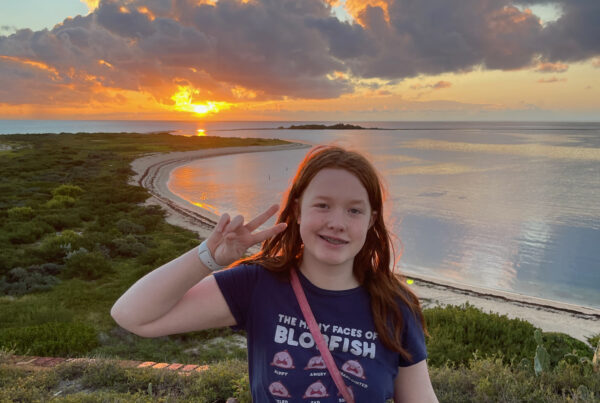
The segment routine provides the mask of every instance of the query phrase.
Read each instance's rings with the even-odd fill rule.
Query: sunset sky
[[[400,120],[555,120],[600,121],[600,0],[520,0],[330,0],[34,0],[2,1],[0,12],[0,119],[110,119],[391,121]]]

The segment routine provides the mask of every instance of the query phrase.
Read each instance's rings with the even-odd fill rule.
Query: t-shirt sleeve
[[[402,342],[403,346],[411,355],[411,359],[407,360],[400,356],[399,365],[401,367],[406,367],[418,363],[427,358],[427,354],[423,329],[420,322],[415,314],[406,306],[402,303],[401,307],[404,323],[402,337]]]
[[[254,265],[242,265],[214,273],[215,279],[236,321],[236,325],[231,327],[235,329],[245,329],[249,309],[251,306],[252,297],[261,267]]]

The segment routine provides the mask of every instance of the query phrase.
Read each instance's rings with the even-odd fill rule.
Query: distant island
[[[315,124],[297,125],[292,125],[286,128],[282,126],[277,129],[303,130],[381,130],[378,128],[366,128],[361,126],[348,124],[339,123],[332,125]]]

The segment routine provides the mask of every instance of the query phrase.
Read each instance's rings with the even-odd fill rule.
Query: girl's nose
[[[340,231],[338,230],[343,230],[345,227],[345,221],[343,211],[337,210],[339,209],[335,209],[331,211],[331,212],[328,216],[328,220],[327,225],[329,229]]]

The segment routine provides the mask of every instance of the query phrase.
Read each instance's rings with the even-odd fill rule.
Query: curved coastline
[[[600,309],[581,306],[514,293],[506,292],[447,281],[415,273],[403,273],[415,282],[409,287],[420,297],[424,307],[453,304],[458,305],[468,302],[486,312],[490,311],[513,318],[523,319],[546,331],[562,332],[583,341],[588,337],[600,333]],[[131,166],[135,173],[130,183],[146,188],[152,196],[146,203],[160,206],[167,211],[166,222],[197,232],[200,238],[207,238],[218,219],[214,213],[179,197],[169,190],[167,186],[171,170],[196,159],[241,153],[275,151],[279,151],[310,147],[304,144],[292,143],[278,146],[231,147],[180,152],[150,154],[132,161]]]

